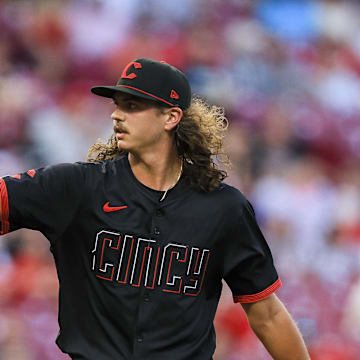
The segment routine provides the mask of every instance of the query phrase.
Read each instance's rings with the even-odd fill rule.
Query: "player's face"
[[[118,148],[130,152],[138,152],[145,151],[159,144],[164,137],[166,132],[164,127],[166,116],[165,112],[152,101],[126,94],[119,93],[114,96],[114,103],[116,107],[111,116],[114,124],[114,130],[117,141]]]

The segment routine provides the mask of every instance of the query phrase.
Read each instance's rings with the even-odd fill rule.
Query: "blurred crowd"
[[[184,0],[178,1],[158,0],[1,0],[0,5],[0,176],[56,163],[85,160],[89,146],[99,138],[107,138],[112,134],[111,102],[91,95],[89,88],[94,85],[115,84],[128,61],[141,57],[151,57],[175,65],[186,73],[196,94],[224,107],[230,123],[226,146],[233,165],[227,182],[239,188],[254,205],[259,223],[271,248],[283,285],[278,294],[298,323],[314,360],[354,360],[359,358],[360,340],[360,2],[353,0]],[[67,360],[54,344],[57,332],[57,280],[48,242],[37,231],[21,230],[2,237],[0,241],[0,360]],[[270,359],[249,328],[241,306],[232,304],[230,291],[225,287],[216,319],[218,346],[215,360],[259,360]]]

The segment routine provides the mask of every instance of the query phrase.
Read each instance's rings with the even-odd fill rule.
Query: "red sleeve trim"
[[[8,233],[10,229],[9,216],[9,209],[8,194],[5,182],[1,177],[0,180],[0,193],[1,213],[1,222],[0,235],[3,235]]]
[[[234,296],[233,298],[235,303],[239,302],[242,303],[249,303],[256,302],[260,300],[262,300],[269,296],[281,287],[283,285],[279,277],[274,283],[264,290],[260,292],[255,294],[245,295]]]

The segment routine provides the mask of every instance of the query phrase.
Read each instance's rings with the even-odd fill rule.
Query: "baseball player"
[[[90,148],[88,162],[50,166],[0,178],[1,235],[22,228],[39,230],[47,237],[56,265],[59,282],[59,319],[60,331],[56,341],[61,350],[75,360],[211,360],[215,349],[215,335],[213,322],[224,279],[232,290],[234,301],[242,304],[253,329],[274,359],[310,359],[299,331],[283,305],[274,293],[281,285],[270,251],[256,222],[253,208],[240,191],[222,182],[227,174],[216,166],[214,156],[222,153],[222,139],[226,126],[223,111],[192,98],[189,82],[183,73],[166,63],[143,58],[129,62],[115,86],[101,86],[90,89],[95,94],[113,99],[115,108],[112,116],[114,132],[108,143],[96,143]]]

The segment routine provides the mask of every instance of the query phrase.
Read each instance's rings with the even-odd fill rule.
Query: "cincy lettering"
[[[94,248],[92,251],[92,269],[96,276],[101,279],[135,287],[143,286],[150,290],[160,286],[161,291],[178,294],[183,294],[189,296],[196,296],[200,293],[207,267],[210,255],[210,250],[206,249],[201,249],[180,244],[170,243],[163,247],[157,245],[156,240],[140,238],[135,239],[133,235],[122,234],[103,230],[97,233]]]

